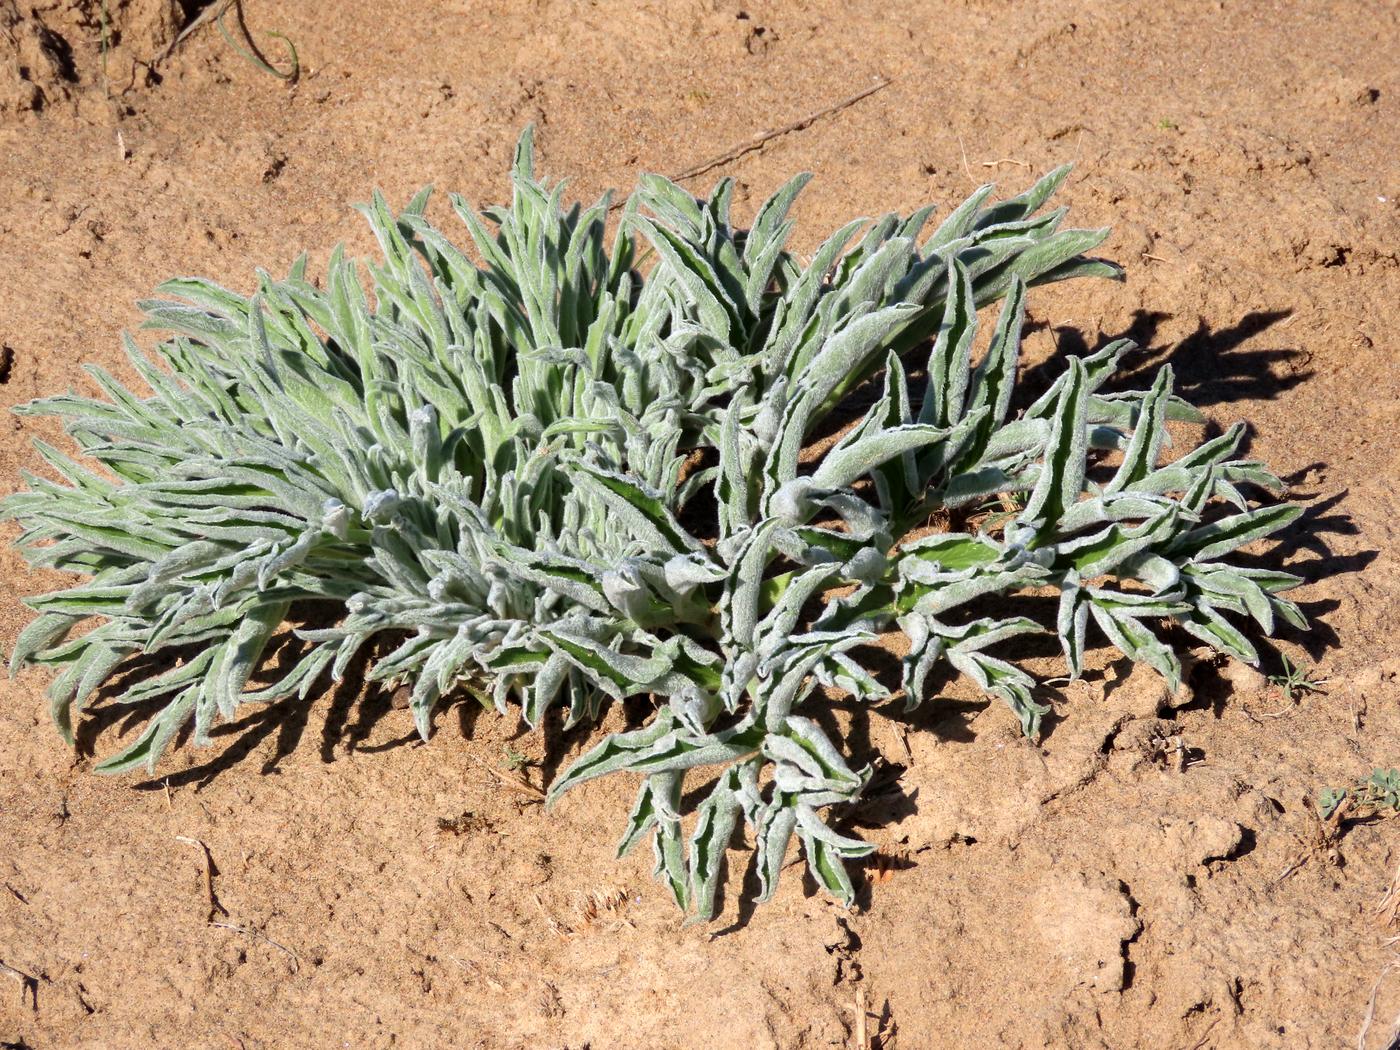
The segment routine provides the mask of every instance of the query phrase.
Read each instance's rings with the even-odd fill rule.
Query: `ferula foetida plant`
[[[10,665],[52,668],[52,717],[71,742],[74,716],[119,668],[141,654],[168,653],[167,670],[130,676],[115,703],[164,703],[139,735],[99,771],[151,766],[191,724],[196,744],[244,704],[308,695],[368,651],[371,680],[411,686],[411,709],[425,737],[440,699],[458,689],[536,725],[558,706],[571,724],[596,718],[607,700],[650,695],[656,708],[640,727],[606,736],[553,782],[551,797],[606,773],[641,775],[621,850],[652,835],[658,873],[682,907],[713,916],[727,848],[741,821],[750,831],[761,899],[771,896],[794,835],[816,882],[846,902],[854,891],[845,863],[871,847],[831,828],[827,808],[856,799],[869,779],[812,712],[837,690],[864,702],[919,705],[949,673],[964,675],[1006,703],[1032,738],[1045,712],[1032,677],[1010,660],[1017,638],[1053,628],[1027,616],[1028,596],[1058,595],[1057,632],[1071,676],[1079,673],[1090,630],[1174,682],[1181,672],[1168,624],[1249,663],[1258,655],[1232,616],[1304,624],[1296,605],[1278,596],[1299,578],[1230,561],[1231,552],[1292,522],[1299,508],[1250,500],[1281,486],[1261,464],[1236,458],[1242,425],[1166,462],[1167,421],[1200,417],[1174,394],[1167,366],[1146,391],[1106,392],[1128,342],[1065,361],[1052,385],[1027,405],[1016,400],[1018,354],[1028,288],[1076,276],[1118,276],[1114,265],[1087,257],[1107,231],[1060,229],[1065,210],[1041,211],[1068,169],[996,204],[984,186],[926,234],[932,209],[843,225],[805,262],[786,248],[800,175],[764,202],[746,231],[730,224],[731,180],[700,201],[668,179],[646,176],[607,236],[608,197],[583,210],[535,175],[528,130],[514,157],[511,206],[477,213],[455,198],[475,259],[425,219],[426,192],[395,216],[378,194],[364,209],[384,256],[366,272],[337,250],[317,283],[302,258],[283,281],[262,274],[250,298],[193,278],[171,281],[144,307],[151,327],[170,333],[151,358],[126,341],[143,393],[89,368],[104,397],[53,396],[19,410],[62,416],[81,457],[37,445],[60,480],[36,477],[3,505],[30,563],[84,575],[75,587],[27,599],[38,615],[20,635]],[[894,630],[905,635],[902,683],[880,681],[860,651]],[[302,644],[295,664],[269,682],[263,654],[289,620]],[[980,307],[1001,303],[993,331],[974,353]],[[1014,511],[984,513],[993,498]]]

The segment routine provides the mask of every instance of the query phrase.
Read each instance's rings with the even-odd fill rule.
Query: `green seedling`
[[[1325,692],[1321,687],[1327,682],[1326,678],[1314,679],[1310,677],[1311,672],[1308,668],[1296,664],[1285,654],[1280,654],[1282,672],[1268,676],[1268,681],[1280,689],[1284,696],[1290,703],[1294,703],[1304,695]]]
[[[1359,817],[1400,814],[1400,769],[1375,768],[1367,778],[1347,787],[1322,789],[1318,797],[1318,811],[1322,820],[1327,821],[1349,800],[1351,815]]]

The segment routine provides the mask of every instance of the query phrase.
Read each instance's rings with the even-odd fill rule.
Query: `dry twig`
[[[1397,867],[1390,883],[1376,909],[1377,915],[1387,928],[1394,926],[1400,915],[1400,867]]]
[[[749,153],[759,149],[769,141],[793,132],[805,129],[817,121],[841,111],[890,85],[893,79],[882,79],[872,85],[834,104],[811,113],[787,125],[757,133],[751,139],[720,154],[671,176],[671,180],[679,182],[699,175],[731,162]]]
[[[477,765],[503,785],[529,796],[537,803],[543,803],[546,797],[545,793],[523,779],[506,774],[480,759],[473,758]]]
[[[1219,1021],[1218,1017],[1210,1022],[1202,1036],[1189,1050],[1201,1050],[1207,1041],[1211,1032]]]
[[[299,955],[292,949],[273,940],[260,930],[255,928],[235,923],[210,921],[209,926],[229,930],[261,940],[285,953],[292,959],[293,973],[299,973]]]
[[[272,939],[258,929],[231,921],[227,922],[217,921],[215,915],[221,915],[229,919],[230,913],[218,900],[213,887],[214,866],[210,850],[203,841],[185,835],[175,835],[177,840],[199,848],[203,857],[204,890],[208,906],[206,922],[210,927],[234,931],[263,941],[287,954],[292,960],[294,974],[299,972],[299,955],[292,949]]]
[[[160,55],[152,62],[152,66],[158,65],[168,59],[182,43],[205,25],[221,17],[226,10],[232,4],[233,0],[221,0],[208,6],[176,36]]]
[[[175,835],[177,840],[199,848],[202,854],[203,862],[203,877],[205,893],[208,905],[208,910],[206,921],[213,925],[216,914],[222,914],[227,917],[229,913],[217,899],[213,885],[213,865],[212,856],[206,844],[197,839],[182,835]]]
[[[561,937],[567,937],[574,932],[572,928],[558,921],[545,906],[539,893],[534,893],[533,898],[540,912],[554,933]]]
[[[1366,1039],[1374,1019],[1376,1001],[1379,990],[1386,976],[1400,965],[1400,960],[1388,964],[1384,967],[1374,983],[1369,995],[1367,1009],[1357,1039],[1357,1050],[1366,1050]],[[1383,1045],[1388,1049],[1394,1045],[1393,1040],[1389,1040]]]

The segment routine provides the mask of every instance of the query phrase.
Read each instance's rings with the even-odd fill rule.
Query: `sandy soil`
[[[303,248],[321,260],[338,240],[367,253],[371,242],[350,206],[377,185],[400,202],[425,182],[496,201],[516,133],[536,121],[542,167],[585,197],[651,170],[673,173],[890,77],[889,88],[732,162],[742,210],[799,168],[819,176],[799,205],[801,248],[850,215],[956,201],[991,178],[1014,190],[1059,161],[1079,163],[1063,198],[1079,225],[1113,224],[1108,253],[1129,267],[1126,284],[1078,283],[1037,293],[1029,346],[1041,358],[1130,332],[1146,346],[1139,365],[1174,361],[1186,391],[1219,424],[1252,419],[1255,451],[1287,476],[1310,511],[1287,537],[1316,629],[1279,647],[1327,677],[1326,691],[1289,703],[1261,679],[1206,664],[1179,697],[1107,660],[1057,700],[1059,718],[1040,748],[1018,741],[1010,715],[968,693],[926,706],[913,722],[857,721],[857,740],[908,768],[865,832],[894,860],[867,870],[858,906],[847,913],[790,876],[775,902],[752,912],[733,903],[715,926],[683,928],[641,856],[618,864],[611,856],[631,787],[591,784],[549,814],[498,780],[508,746],[548,766],[525,771],[536,783],[582,740],[522,736],[497,718],[452,717],[429,746],[415,743],[408,712],[349,690],[249,714],[204,751],[180,751],[153,781],[92,777],[90,754],[121,739],[121,711],[90,717],[75,757],[49,727],[38,676],[0,684],[0,1047],[706,1047],[853,1047],[863,1027],[872,1046],[1297,1047],[1354,1045],[1375,995],[1367,1048],[1383,1047],[1400,1006],[1394,935],[1376,909],[1400,859],[1400,824],[1367,822],[1320,846],[1312,796],[1400,760],[1400,521],[1396,327],[1400,320],[1400,7],[1373,3],[894,3],[375,2],[246,4],[249,27],[294,39],[304,68],[293,87],[253,68],[209,24],[151,64],[203,5],[173,0],[0,0],[0,403],[81,385],[84,362],[123,371],[117,333],[139,320],[132,303],[165,276],[195,272],[246,289],[257,266],[282,271]],[[26,618],[20,597],[56,585],[0,545],[0,647],[8,648]],[[17,488],[48,422],[0,419],[0,492]],[[205,893],[206,846],[218,911]]]

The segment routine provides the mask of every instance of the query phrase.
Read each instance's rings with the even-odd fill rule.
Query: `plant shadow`
[[[1050,330],[1058,350],[1047,359],[1023,370],[1019,396],[1033,400],[1043,394],[1064,369],[1066,357],[1083,356],[1118,339],[1129,339],[1138,346],[1125,355],[1107,390],[1138,389],[1150,383],[1153,373],[1168,363],[1174,368],[1176,393],[1199,408],[1248,400],[1269,400],[1311,378],[1311,352],[1283,346],[1244,349],[1245,345],[1292,315],[1289,310],[1251,311],[1233,325],[1213,329],[1205,319],[1198,319],[1196,331],[1172,346],[1154,346],[1163,323],[1174,316],[1163,312],[1137,310],[1128,328],[1113,336],[1099,336],[1093,341],[1079,328],[1031,321],[1026,331]]]
[[[300,746],[312,717],[313,697],[329,686],[331,700],[320,729],[322,762],[335,762],[337,747],[344,751],[382,752],[418,741],[417,732],[410,732],[381,743],[365,745],[379,724],[404,704],[379,683],[367,681],[366,671],[388,643],[361,650],[346,668],[339,681],[331,682],[325,669],[309,684],[304,697],[297,694],[258,706],[244,716],[214,727],[209,734],[214,746],[224,746],[207,760],[177,771],[134,783],[134,790],[152,790],[194,785],[198,791],[222,774],[242,764],[270,738],[276,738],[259,771],[262,775],[277,775],[283,762]],[[98,696],[107,702],[88,713],[77,728],[78,753],[93,756],[97,737],[115,726],[124,734],[161,711],[168,697],[128,706],[110,701],[131,681],[161,672],[189,653],[177,652],[150,659],[135,659]],[[288,629],[272,641],[252,685],[273,683],[292,671],[310,652],[310,645]],[[455,697],[445,710],[460,706],[463,731],[469,732],[473,721],[468,710],[472,706]],[[173,751],[186,743],[191,732],[187,726],[170,746]]]

